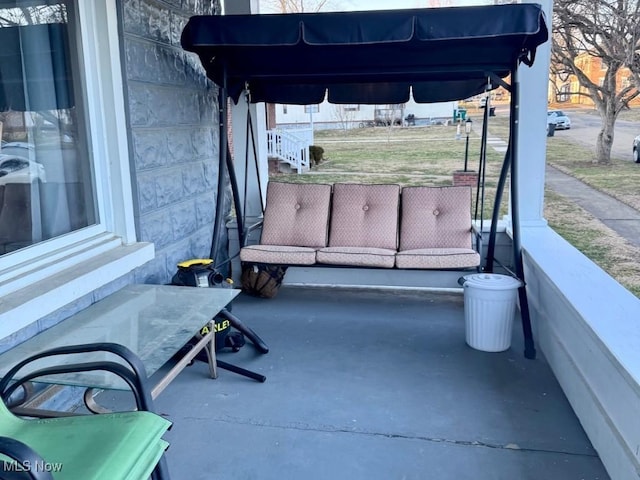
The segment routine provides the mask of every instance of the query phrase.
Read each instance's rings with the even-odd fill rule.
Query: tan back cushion
[[[391,249],[395,250],[397,246],[398,212],[400,187],[396,185],[379,185],[335,184],[334,189],[331,222],[329,241],[329,246],[366,247]]]
[[[326,184],[297,184],[278,182],[269,182],[267,189],[267,195],[262,234],[260,243],[268,245],[279,245],[321,248],[327,245],[328,227],[328,222],[331,194],[331,185]]]
[[[402,199],[400,229],[400,251],[429,248],[471,248],[472,243],[471,226],[471,189],[467,186],[457,186],[453,187],[405,187],[402,191]]]

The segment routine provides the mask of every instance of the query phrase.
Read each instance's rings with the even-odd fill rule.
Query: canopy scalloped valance
[[[191,18],[182,33],[181,43],[184,49],[198,54],[209,77],[220,86],[226,80],[229,94],[236,102],[246,85],[250,88],[252,102],[311,104],[322,102],[326,96],[331,103],[391,104],[407,102],[411,91],[416,102],[426,103],[463,99],[485,91],[489,76],[506,77],[518,62],[533,63],[537,46],[549,38],[541,6],[534,4],[516,4],[428,9],[264,15],[199,16]]]

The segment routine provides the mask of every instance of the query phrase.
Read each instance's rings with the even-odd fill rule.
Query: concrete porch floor
[[[464,344],[463,295],[455,293],[283,287],[275,299],[258,299],[241,294],[231,310],[269,345],[270,353],[261,356],[249,342],[238,352],[219,352],[219,359],[267,375],[265,384],[221,369],[218,380],[208,380],[206,364],[198,362],[185,370],[156,400],[156,410],[175,423],[166,438],[172,443],[166,455],[172,479],[279,479],[378,479],[605,480],[609,478],[548,366],[539,347],[537,360],[524,359],[520,325],[515,324],[512,347],[502,354],[477,351]],[[118,398],[106,391],[99,400],[106,405]]]

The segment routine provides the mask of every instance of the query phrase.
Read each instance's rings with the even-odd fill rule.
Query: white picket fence
[[[267,152],[269,157],[276,158],[289,164],[299,173],[309,170],[310,164],[309,146],[313,143],[313,131],[309,129],[299,129],[291,130],[275,129],[267,131]]]

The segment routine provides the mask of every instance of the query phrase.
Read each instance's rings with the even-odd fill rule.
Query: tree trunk
[[[604,115],[601,115],[602,121],[602,126],[597,138],[596,147],[596,162],[599,164],[609,164],[611,160],[611,153],[614,137],[614,129],[616,118],[616,114],[608,110]]]

